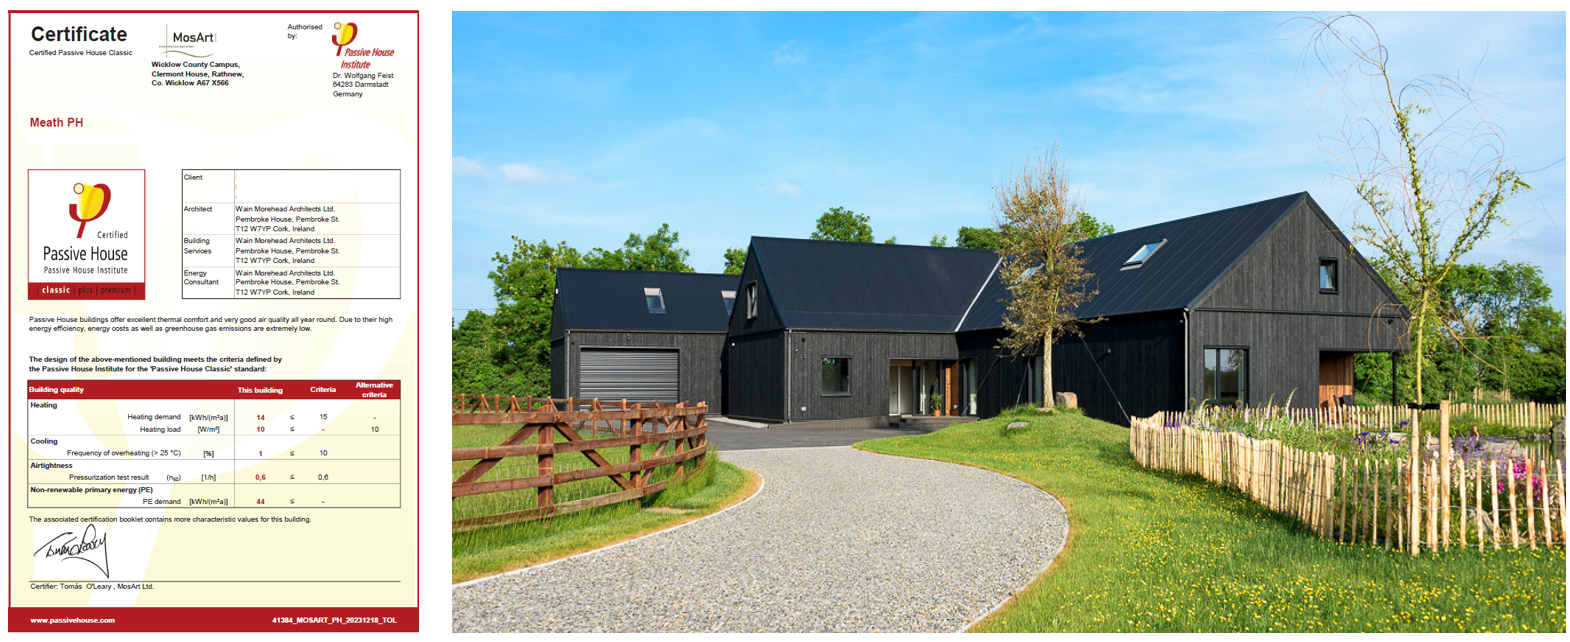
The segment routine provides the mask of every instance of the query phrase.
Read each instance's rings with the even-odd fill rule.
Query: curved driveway
[[[983,615],[1043,570],[1066,541],[1067,520],[1060,503],[1042,491],[1002,475],[953,464],[880,455],[841,446],[722,452],[725,459],[764,476],[765,487],[749,501],[715,516],[619,546],[520,571],[453,587],[453,631],[655,632],[795,632],[956,631]]]

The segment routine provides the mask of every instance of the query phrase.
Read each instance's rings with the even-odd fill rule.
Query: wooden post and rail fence
[[[629,404],[603,405],[599,400],[583,401],[492,396],[454,395],[452,421],[455,437],[466,427],[503,427],[504,438],[494,445],[453,448],[454,476],[451,493],[454,503],[453,532],[495,525],[533,520],[641,498],[661,491],[703,466],[707,450],[707,404]],[[604,492],[563,501],[556,495],[559,485],[605,479],[613,484]],[[459,498],[484,497],[483,501],[463,513],[484,513],[460,518]],[[599,437],[603,428],[609,431],[610,437]],[[670,473],[655,481],[657,473]]]
[[[1266,507],[1293,517],[1323,538],[1399,548],[1413,555],[1457,547],[1530,547],[1564,545],[1570,536],[1566,521],[1565,463],[1561,452],[1558,457],[1500,456],[1479,451],[1453,457],[1450,435],[1451,404],[1442,401],[1439,410],[1439,436],[1435,445],[1424,434],[1418,410],[1408,410],[1406,435],[1384,456],[1342,455],[1296,449],[1275,440],[1254,439],[1237,432],[1223,432],[1189,425],[1196,418],[1177,411],[1132,420],[1130,449],[1143,467],[1198,475],[1214,483],[1238,489]]]

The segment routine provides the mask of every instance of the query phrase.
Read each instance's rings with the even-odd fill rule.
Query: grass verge
[[[862,442],[855,447],[868,451],[968,464],[1020,478],[1053,494],[1067,508],[1071,526],[1068,544],[1045,574],[973,630],[986,632],[1247,631],[1262,632],[1423,631],[1565,631],[1565,549],[1460,551],[1416,558],[1365,544],[1343,544],[1319,539],[1288,519],[1268,511],[1239,492],[1212,485],[1196,477],[1142,469],[1128,453],[1128,429],[1072,414],[1049,415],[1019,415],[1031,428],[1004,433],[1011,416],[958,425],[930,434]]]
[[[759,487],[761,478],[756,474],[719,460],[717,454],[709,453],[704,467],[680,484],[640,501],[631,501],[536,521],[488,528],[452,535],[452,581],[456,583],[531,566],[606,546],[668,528],[706,516],[750,497]]]

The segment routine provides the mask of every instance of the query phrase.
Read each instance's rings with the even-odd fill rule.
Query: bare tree
[[[999,344],[1014,355],[1031,354],[1039,345],[1043,361],[1042,393],[1043,405],[1050,407],[1054,402],[1051,365],[1053,343],[1060,337],[1078,333],[1075,308],[1095,294],[1084,288],[1092,275],[1086,272],[1078,244],[1074,244],[1081,232],[1082,210],[1071,196],[1066,173],[1056,147],[1026,165],[1019,173],[994,187],[996,224],[1000,230],[998,251],[1001,257],[1000,277],[1011,292],[1003,324],[1008,333]]]
[[[1355,104],[1365,81],[1373,102],[1347,118],[1337,138],[1325,138],[1326,150],[1337,157],[1363,205],[1351,227],[1357,241],[1377,249],[1394,279],[1393,285],[1412,313],[1411,339],[1416,359],[1416,400],[1422,402],[1425,341],[1442,326],[1440,286],[1452,269],[1497,224],[1508,224],[1505,202],[1529,188],[1506,159],[1503,132],[1490,122],[1479,103],[1485,98],[1460,76],[1425,75],[1398,85],[1388,71],[1389,54],[1371,23],[1354,13],[1328,17],[1303,17],[1288,22],[1308,25],[1300,34],[1310,38],[1304,56],[1311,52],[1348,101]]]

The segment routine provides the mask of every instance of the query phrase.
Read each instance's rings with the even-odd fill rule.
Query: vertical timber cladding
[[[951,333],[933,333],[795,330],[788,334],[790,367],[788,421],[804,421],[887,416],[889,411],[888,365],[891,360],[938,361],[945,365],[959,358],[955,335]],[[850,358],[850,396],[824,396],[821,391],[822,358],[828,356]]]
[[[1190,359],[1188,370],[1190,397],[1203,396],[1203,350],[1206,345],[1248,348],[1249,388],[1249,405],[1270,403],[1283,406],[1290,396],[1293,407],[1313,406],[1319,402],[1321,354],[1333,351],[1352,352],[1384,352],[1407,349],[1400,336],[1403,321],[1372,317],[1258,312],[1197,311],[1191,314]]]

